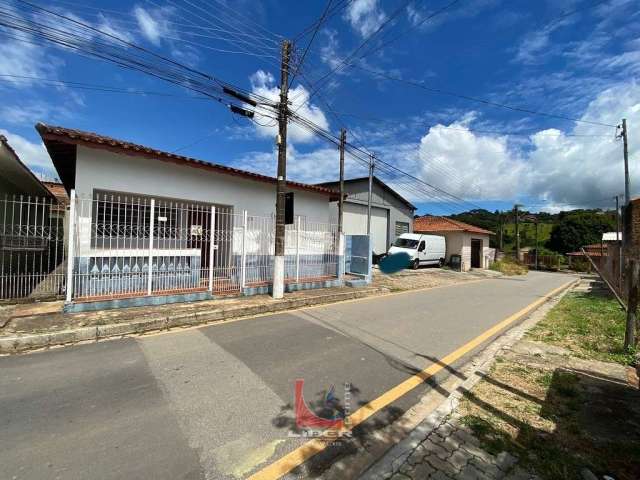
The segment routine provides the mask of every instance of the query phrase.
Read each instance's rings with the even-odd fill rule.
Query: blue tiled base
[[[330,280],[309,282],[291,283],[285,284],[285,292],[289,293],[302,290],[338,287],[343,285],[343,281],[337,278]],[[272,292],[272,285],[262,285],[264,286],[252,287],[247,287],[243,289],[243,295],[249,296],[251,295],[268,294]]]
[[[65,304],[64,309],[64,313],[77,313],[110,309],[162,305],[167,304],[207,300],[213,299],[213,295],[209,292],[199,292],[195,293],[136,297],[108,300],[89,302],[82,302]]]

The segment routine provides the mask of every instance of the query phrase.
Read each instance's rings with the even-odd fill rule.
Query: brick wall
[[[640,198],[636,198],[631,201],[629,206],[625,210],[625,230],[624,234],[626,238],[631,240],[626,246],[628,256],[633,257],[640,260]]]

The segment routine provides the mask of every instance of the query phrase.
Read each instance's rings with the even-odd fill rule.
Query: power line
[[[376,71],[359,65],[354,65],[355,67],[368,72],[389,80],[408,85],[433,93],[445,95],[479,103],[490,106],[528,114],[566,120],[574,122],[615,128],[618,126],[601,122],[587,120],[577,119],[571,117],[539,111],[529,109],[495,102],[467,95],[445,90],[426,86],[421,83],[396,77],[383,72]]]
[[[318,32],[320,27],[326,19],[328,13],[331,6],[333,0],[328,0],[326,5],[318,21],[311,37],[300,59],[297,63],[295,71],[293,73],[288,86],[291,86],[296,76],[304,63],[305,58]]]

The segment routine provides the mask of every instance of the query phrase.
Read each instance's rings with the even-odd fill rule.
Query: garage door
[[[387,241],[388,226],[387,219],[387,210],[382,208],[372,207],[371,224],[371,228],[373,247],[373,251],[378,254],[386,252],[388,248]],[[358,204],[345,203],[344,208],[344,216],[343,218],[345,234],[349,234],[353,235],[360,234],[366,234],[367,228],[367,206]]]

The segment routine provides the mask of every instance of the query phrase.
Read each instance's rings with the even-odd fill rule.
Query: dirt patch
[[[484,449],[493,454],[505,451],[517,456],[522,466],[545,479],[581,478],[580,471],[586,467],[598,475],[609,475],[619,480],[630,480],[640,478],[640,391],[626,382],[626,368],[615,364],[574,359],[558,349],[537,342],[525,342],[523,346],[498,358],[493,368],[474,389],[466,394],[459,407],[462,422],[469,427],[480,440]]]

